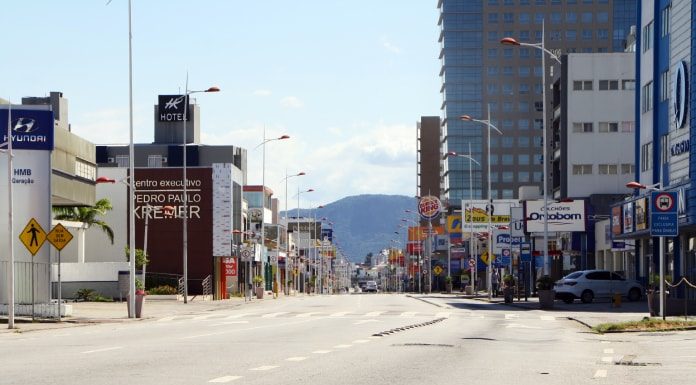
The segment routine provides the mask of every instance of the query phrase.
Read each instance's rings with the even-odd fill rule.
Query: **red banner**
[[[229,258],[224,258],[222,259],[222,263],[224,271],[224,276],[230,277],[237,276],[237,259],[233,257]]]

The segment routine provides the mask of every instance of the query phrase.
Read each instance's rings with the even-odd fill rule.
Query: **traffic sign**
[[[252,250],[248,248],[243,248],[240,253],[241,259],[243,262],[247,262],[251,260],[252,254]]]
[[[486,265],[489,265],[491,261],[495,262],[496,256],[493,254],[490,255],[490,259],[489,257],[489,253],[487,251],[483,253],[480,258]]]
[[[677,196],[677,192],[655,191],[651,193],[651,209],[650,232],[651,236],[663,236],[674,237],[678,236],[678,225]]]
[[[59,223],[46,235],[47,239],[56,249],[61,250],[73,239],[73,235],[61,224]]]
[[[475,259],[471,258],[470,258],[468,263],[471,268],[475,267],[476,263]]]
[[[32,217],[23,230],[19,237],[21,241],[33,256],[35,255],[46,240],[46,233],[36,220]]]
[[[438,265],[433,268],[433,273],[438,276],[443,272],[443,268],[440,266]]]

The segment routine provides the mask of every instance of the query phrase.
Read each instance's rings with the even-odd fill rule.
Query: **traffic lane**
[[[270,360],[279,360],[295,351],[303,350],[320,351],[340,345],[346,345],[346,337],[360,339],[383,329],[378,321],[373,324],[358,324],[357,317],[320,317],[301,320],[292,319],[262,318],[250,320],[250,325],[237,324],[225,329],[215,324],[216,319],[185,320],[180,322],[145,323],[129,328],[132,324],[117,328],[103,327],[85,328],[73,335],[64,335],[53,341],[45,341],[43,348],[36,347],[37,343],[41,344],[42,338],[26,339],[23,347],[19,340],[15,347],[17,352],[8,363],[12,371],[9,378],[21,378],[24,383],[40,383],[45,377],[41,373],[34,376],[26,362],[48,362],[42,367],[49,372],[73,366],[75,362],[80,362],[82,367],[100,368],[91,372],[92,376],[88,381],[94,381],[94,375],[101,382],[108,383],[115,378],[142,376],[157,380],[159,375],[148,376],[146,372],[150,370],[165,373],[173,373],[184,382],[197,379],[178,369],[192,365],[200,369],[211,364],[206,360],[196,365],[197,357],[209,357],[213,362],[218,355],[214,352],[234,351],[235,361],[242,367],[265,367],[264,363]],[[386,317],[384,329],[403,325],[406,320],[396,317]],[[51,376],[51,383],[76,382],[74,376]],[[114,361],[131,369],[126,371],[112,370]],[[193,357],[190,361],[181,361],[181,357]],[[285,347],[281,349],[274,348],[279,344]],[[33,360],[24,360],[30,355]],[[344,338],[337,339],[337,334]]]

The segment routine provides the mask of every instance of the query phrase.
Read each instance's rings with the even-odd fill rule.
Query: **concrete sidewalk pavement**
[[[513,303],[505,303],[502,297],[494,297],[489,300],[486,294],[475,295],[433,293],[429,294],[416,294],[411,296],[427,301],[433,299],[432,303],[438,305],[444,303],[449,307],[456,308],[465,308],[467,299],[497,307],[510,307],[530,311],[534,310],[547,312],[551,316],[571,319],[590,327],[596,326],[603,323],[613,323],[631,321],[637,321],[649,316],[647,301],[624,302],[618,307],[613,307],[609,300],[597,300],[587,304],[576,301],[570,304],[566,304],[561,301],[555,301],[553,309],[541,309],[537,297],[528,297],[526,302],[523,296],[520,300],[515,296]]]

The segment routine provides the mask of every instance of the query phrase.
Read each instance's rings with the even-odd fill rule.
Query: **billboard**
[[[11,128],[12,144],[13,150],[19,149],[34,150],[44,150],[51,151],[54,147],[54,123],[53,112],[49,110],[43,110],[20,108],[13,107],[11,111]],[[7,143],[7,134],[8,108],[0,109],[0,143]],[[7,148],[7,146],[0,146],[0,148]]]
[[[487,210],[490,210],[491,215],[490,219],[490,223],[494,225],[508,225],[511,221],[511,208],[516,207],[520,205],[519,201],[515,200],[495,200],[489,205],[489,200],[462,200],[462,206],[464,209],[464,218],[461,227],[464,232],[468,231],[473,224],[473,231],[478,232],[486,232],[488,227],[489,219]]]
[[[548,223],[548,230],[552,232],[556,232],[560,231],[565,232],[584,232],[586,221],[585,200],[576,200],[569,202],[553,202],[549,201],[547,206],[548,216],[546,220]],[[543,200],[526,201],[526,219],[528,232],[544,232],[545,213]]]
[[[621,206],[613,206],[611,212],[611,235],[622,235],[622,221],[621,223],[622,215]]]
[[[634,232],[634,219],[633,215],[634,211],[634,202],[629,202],[623,205],[623,233],[630,233]]]
[[[635,200],[635,226],[636,230],[647,230],[647,208],[648,206],[647,201],[647,197],[643,198]]]

